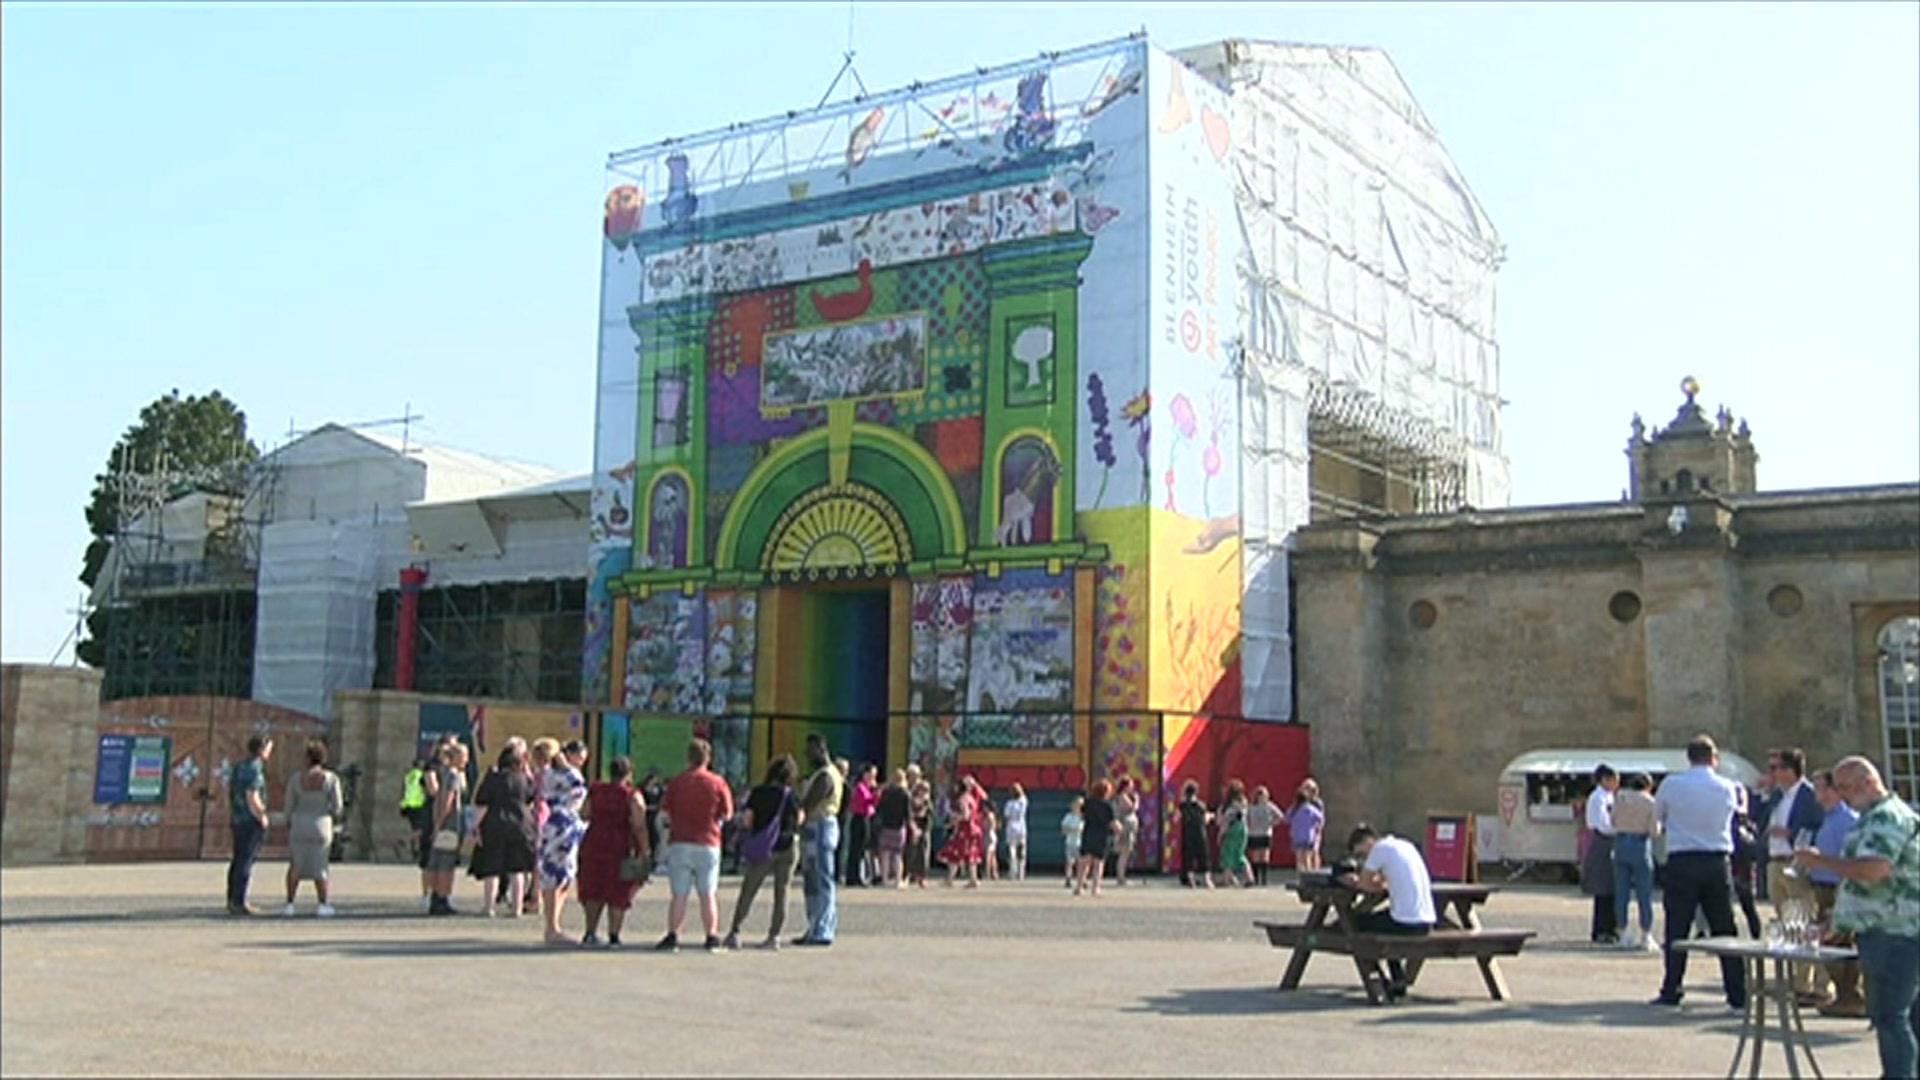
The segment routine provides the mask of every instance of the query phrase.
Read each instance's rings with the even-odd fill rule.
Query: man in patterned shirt
[[[1834,873],[1841,881],[1834,914],[1835,928],[1854,933],[1867,985],[1868,1015],[1876,1032],[1883,1077],[1913,1077],[1920,1069],[1920,815],[1888,790],[1872,763],[1862,756],[1844,758],[1833,770],[1834,787],[1861,817],[1846,839],[1842,856],[1831,859],[1811,850],[1797,851],[1794,862],[1805,870]]]

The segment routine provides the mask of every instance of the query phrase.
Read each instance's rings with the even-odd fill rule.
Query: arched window
[[[1690,470],[1683,468],[1676,473],[1675,482],[1676,490],[1681,493],[1691,492],[1694,488],[1694,478]]]
[[[1920,617],[1906,616],[1891,621],[1883,627],[1878,637],[1881,710],[1885,740],[1885,763],[1889,788],[1911,804],[1920,804]]]
[[[1040,439],[1026,435],[1013,441],[1002,456],[1000,481],[1002,502],[998,541],[1005,546],[1050,543],[1054,538],[1054,495],[1060,472],[1058,463],[1049,447]]]
[[[690,518],[690,494],[686,480],[678,475],[667,475],[659,480],[652,488],[647,509],[647,554],[653,569],[683,568],[688,565]]]

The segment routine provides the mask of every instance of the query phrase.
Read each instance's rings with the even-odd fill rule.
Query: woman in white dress
[[[1025,879],[1028,850],[1028,835],[1027,818],[1029,802],[1023,786],[1016,782],[1011,786],[1011,797],[1003,804],[1004,830],[1008,851],[1008,870],[1010,880],[1019,881]]]

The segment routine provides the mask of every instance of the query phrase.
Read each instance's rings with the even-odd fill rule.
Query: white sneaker
[[[316,910],[316,917],[321,918],[330,918],[336,916],[336,911],[334,907],[329,904],[321,903]]]
[[[1616,943],[1616,948],[1621,951],[1637,951],[1640,947],[1640,942],[1636,940],[1634,931],[1630,929],[1621,933]]]
[[[430,912],[432,899],[430,895],[424,895],[420,898],[419,909],[423,912]]]
[[[281,912],[282,917],[292,918],[297,914],[296,907],[293,903],[288,903],[283,908]]]
[[[1645,938],[1642,944],[1643,949],[1650,953],[1660,953],[1664,951],[1664,948],[1660,941],[1654,938],[1649,934]]]

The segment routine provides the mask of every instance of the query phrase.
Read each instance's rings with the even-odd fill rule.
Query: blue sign
[[[93,801],[97,805],[119,805],[128,802],[128,785],[134,737],[121,735],[101,735],[98,740]]]

